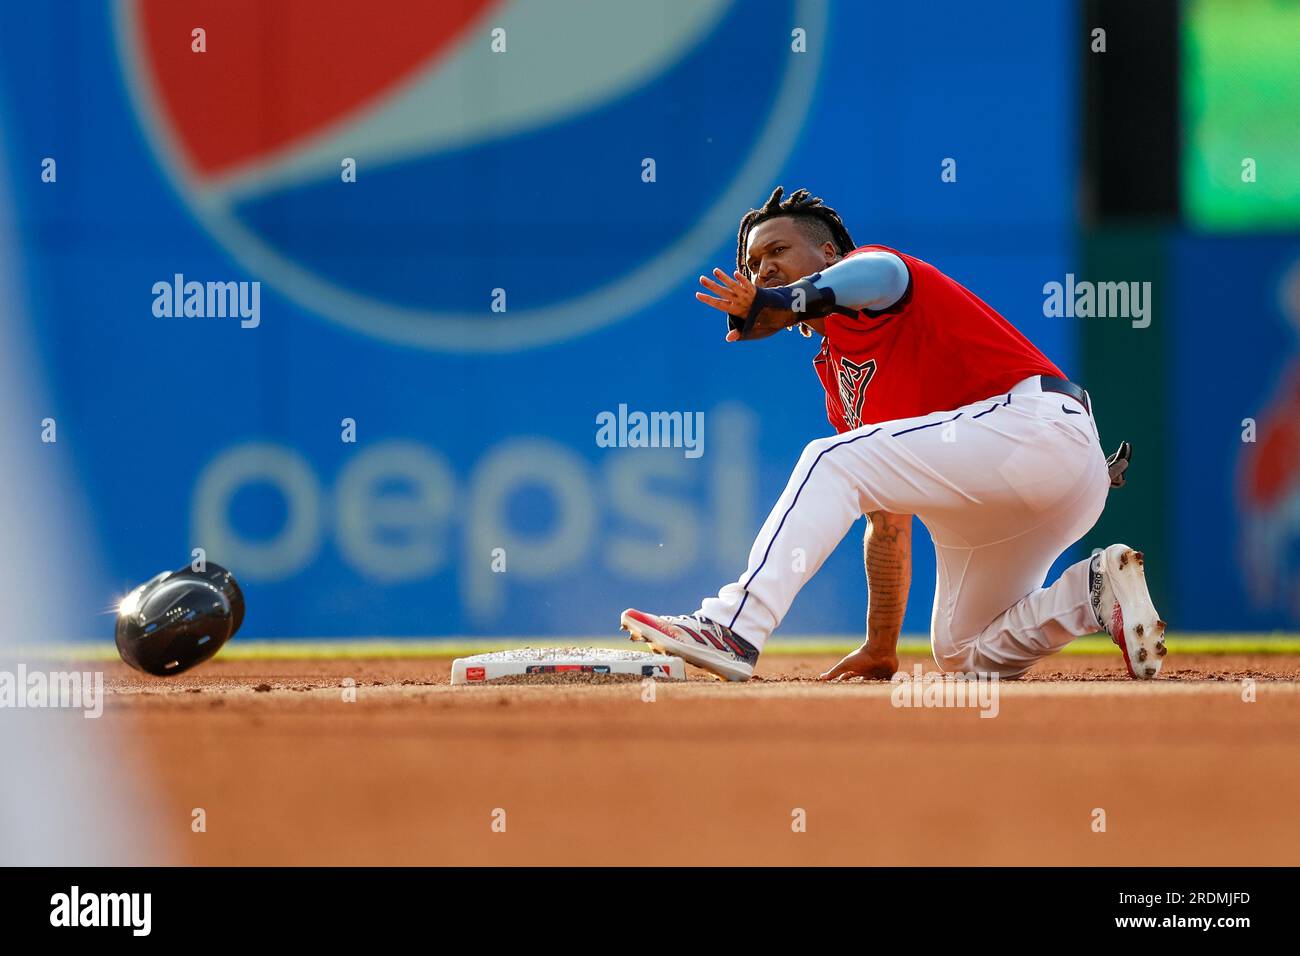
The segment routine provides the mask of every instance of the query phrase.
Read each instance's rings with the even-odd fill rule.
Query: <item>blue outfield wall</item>
[[[1168,265],[1175,302],[1172,319],[1176,329],[1167,346],[1177,376],[1172,376],[1169,426],[1175,452],[1168,506],[1178,518],[1172,524],[1177,608],[1203,630],[1294,630],[1300,627],[1300,235],[1221,237],[1186,234],[1173,238]]]
[[[270,56],[260,100],[231,79],[231,98],[200,115],[174,107],[193,93],[200,56],[223,57],[239,32],[269,29],[270,20],[211,13],[208,54],[195,53],[163,3],[80,4],[73,22],[58,4],[0,7],[0,111],[28,311],[59,430],[56,454],[84,496],[86,567],[95,569],[77,638],[108,634],[103,608],[127,585],[188,562],[192,547],[235,570],[248,595],[247,636],[612,634],[623,606],[682,611],[741,572],[751,541],[807,440],[829,433],[809,341],[792,334],[738,346],[724,344],[722,323],[692,298],[697,273],[733,263],[736,219],[778,184],[808,187],[839,209],[858,243],[889,243],[935,263],[1000,310],[1068,371],[1077,374],[1073,320],[1044,318],[1042,286],[1071,270],[1075,257],[1076,39],[1072,5],[1027,3],[993,22],[980,5],[758,2],[680,4],[634,32],[602,33],[571,4],[548,5],[560,30],[544,49],[514,6],[490,6],[420,62],[426,84],[382,83],[358,105],[338,105],[333,124],[284,138],[274,118],[302,77],[275,74],[296,61]],[[794,605],[785,633],[861,633],[866,602],[859,525]],[[596,416],[619,409],[704,412],[704,451],[598,448]],[[261,282],[259,321],[155,316],[154,284],[185,280]],[[935,564],[920,527],[906,631],[928,631]],[[520,56],[528,68],[482,81],[493,16],[513,18],[503,65]],[[359,38],[339,70],[382,55]],[[343,30],[326,3],[306,31]],[[356,183],[341,182],[339,155],[357,159]],[[44,158],[57,160],[57,181],[41,182]],[[791,51],[794,29],[806,31],[807,53]],[[356,443],[341,441],[343,419],[356,421]],[[944,159],[956,160],[956,182],[940,180]],[[643,182],[644,159],[655,159],[655,181]],[[504,290],[506,311],[492,311],[494,289]],[[495,548],[504,549],[505,573],[492,570]],[[506,108],[528,95],[527,115]]]

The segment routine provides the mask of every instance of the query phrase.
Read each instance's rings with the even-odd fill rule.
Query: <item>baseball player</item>
[[[1105,630],[1119,647],[1132,677],[1154,678],[1165,654],[1164,629],[1145,585],[1142,554],[1117,543],[1072,566],[1048,587],[1042,587],[1052,562],[1095,524],[1110,488],[1122,486],[1131,451],[1126,442],[1109,460],[1101,450],[1089,397],[1005,319],[975,295],[922,259],[879,245],[856,246],[837,213],[801,188],[785,199],[779,186],[763,206],[744,215],[738,233],[736,271],[702,278],[698,300],[728,315],[727,342],[757,340],[789,327],[822,337],[814,363],[836,435],[809,442],[755,541],[744,573],[689,615],[656,615],[628,608],[620,624],[633,637],[730,680],[745,680],[797,595],[861,515],[868,516],[865,558],[869,597],[866,641],[821,678],[890,677],[898,668],[896,649],[910,583],[912,515],[923,521],[935,542],[937,574],[931,629],[932,654],[941,669],[1017,677],[1079,636]]]

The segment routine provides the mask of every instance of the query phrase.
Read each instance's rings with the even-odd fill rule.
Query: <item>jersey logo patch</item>
[[[859,363],[841,357],[838,377],[840,397],[846,424],[850,431],[861,426],[861,419],[866,390],[877,369],[876,360],[872,359]]]

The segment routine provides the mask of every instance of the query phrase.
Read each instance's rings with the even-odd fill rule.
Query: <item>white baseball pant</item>
[[[1090,604],[1087,558],[1071,566],[1050,587],[1042,587],[1052,562],[1093,526],[1103,509],[1109,487],[1108,467],[1092,418],[1077,401],[1063,394],[1042,391],[1036,375],[1003,394],[948,411],[864,427],[809,443],[753,545],[745,575],[702,603],[700,614],[728,626],[760,650],[787,613],[798,591],[816,572],[860,516],[878,510],[917,515],[930,532],[936,549],[937,577],[931,629],[934,659],[945,671],[983,671],[1014,678],[1079,636],[1098,630]]]

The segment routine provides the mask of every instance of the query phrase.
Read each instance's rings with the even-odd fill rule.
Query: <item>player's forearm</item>
[[[894,651],[901,629],[911,581],[911,536],[912,516],[879,512],[868,515],[869,523],[865,545],[865,559],[869,593],[867,624],[867,645],[879,651]]]
[[[732,316],[730,327],[741,332],[743,338],[749,340],[766,337],[782,329],[798,326],[802,328],[812,327],[821,334],[825,334],[824,318],[835,307],[834,294],[829,290],[820,289],[809,279],[802,279],[789,285],[772,288],[758,288],[746,317]]]
[[[817,289],[831,291],[835,306],[852,309],[884,310],[896,304],[906,293],[909,278],[907,267],[897,255],[882,250],[862,253],[839,261],[810,278]]]
[[[734,316],[730,326],[748,340],[767,337],[782,329],[819,320],[835,311],[866,309],[876,311],[887,309],[897,303],[906,292],[909,279],[906,265],[897,255],[885,252],[870,252],[851,257],[828,267],[824,270],[785,286],[757,289],[746,317]]]
[[[792,312],[778,308],[764,308],[758,311],[749,330],[744,336],[746,340],[765,338],[781,330],[795,325],[801,320],[800,316]],[[733,323],[733,327],[737,327],[737,323]]]

